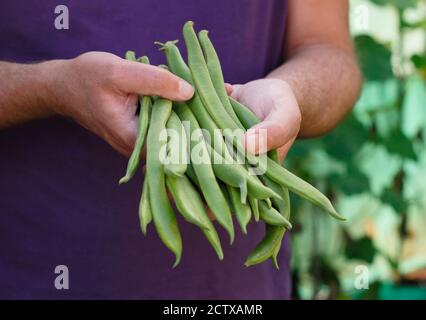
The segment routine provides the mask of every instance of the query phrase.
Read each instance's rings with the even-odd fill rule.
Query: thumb
[[[118,67],[117,75],[115,79],[120,89],[127,93],[132,93],[144,95],[154,95],[159,96],[176,101],[185,101],[190,99],[194,93],[194,88],[189,83],[166,70],[155,66],[143,64],[137,62],[122,60],[120,69]]]
[[[249,129],[245,136],[245,144],[247,151],[253,154],[259,154],[264,153],[270,150],[277,149],[285,145],[294,140],[298,133],[300,128],[300,116],[295,115],[291,118],[283,107],[272,108],[272,110],[263,121]]]

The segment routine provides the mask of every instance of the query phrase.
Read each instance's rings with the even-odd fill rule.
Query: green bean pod
[[[288,221],[290,218],[290,201],[289,194],[289,190],[271,180],[265,176],[261,176],[261,178],[268,187],[272,189],[276,192],[280,194],[283,199],[279,200],[275,198],[272,198],[272,201],[277,208],[281,215],[285,217]],[[259,120],[253,112],[243,105],[231,97],[230,96],[230,101],[233,108],[238,117],[243,125],[247,129],[259,123]],[[281,246],[282,240],[284,236],[286,231],[285,227],[279,227],[281,231],[280,241],[270,243],[269,245],[274,248],[271,258],[275,267],[279,269],[278,261],[277,259]],[[278,154],[276,150],[272,150],[268,152],[268,156],[275,162],[279,163]],[[269,232],[278,232],[271,227]],[[264,246],[268,245],[264,242]],[[274,238],[268,238],[269,239],[276,239]],[[265,257],[265,261],[266,259],[269,257]]]
[[[168,199],[165,184],[165,179],[164,168],[160,161],[160,152],[166,142],[159,141],[162,130],[166,130],[166,123],[172,111],[172,102],[168,100],[159,98],[155,102],[152,112],[151,119],[151,124],[148,132],[147,145],[147,162],[146,166],[149,192],[149,198],[151,206],[153,220],[159,236],[162,241],[175,255],[176,259],[173,267],[177,266],[180,262],[182,251],[182,241],[175,215]]]
[[[260,215],[259,210],[259,200],[249,195],[248,198],[250,206],[252,210],[255,221],[258,222],[259,220]]]
[[[134,51],[128,50],[125,54],[125,59],[131,61],[137,61],[136,56]]]
[[[203,211],[199,211],[198,200],[199,195],[187,177],[184,175],[179,177],[170,176],[166,176],[166,184],[168,189],[172,195],[177,208],[187,222],[191,223],[203,229],[208,230],[209,226],[205,223],[205,219],[203,219]]]
[[[245,263],[246,268],[247,267],[261,263],[265,261],[271,257],[275,250],[276,246],[281,240],[281,228],[272,226],[268,226],[264,237],[248,257]]]
[[[272,254],[271,259],[275,268],[278,270],[280,269],[278,261],[278,255],[281,249],[282,243],[286,230],[284,227],[280,227],[281,236],[279,242],[274,244],[274,249]]]
[[[200,188],[209,207],[219,223],[223,226],[230,236],[230,242],[232,243],[234,239],[234,229],[231,214],[225,198],[220,188],[209,159],[207,159],[209,163],[198,163],[191,158],[191,163],[199,183],[200,183]],[[209,155],[204,138],[200,137],[199,141],[195,141],[190,137],[195,130],[200,130],[198,123],[188,106],[184,103],[176,103],[176,112],[182,121],[188,121],[190,125],[185,127],[187,138],[191,151],[195,148],[199,148],[204,156],[209,157]]]
[[[256,250],[262,249],[263,254],[261,259],[259,258],[255,261],[251,261],[251,265],[263,262],[269,258],[271,258],[276,269],[279,269],[277,258],[281,247],[282,241],[286,231],[286,226],[276,227],[272,226],[268,226],[264,239],[262,241],[262,246],[254,250],[252,254],[255,256],[257,256]],[[274,205],[276,205],[279,210],[279,214],[281,214],[288,222],[290,218],[290,201],[288,189],[281,186],[272,182],[274,184],[267,184],[271,187],[276,188],[275,191],[280,193],[283,199],[278,201],[273,199]],[[270,256],[265,255],[266,250],[268,252],[272,252]],[[279,241],[277,241],[277,234],[279,237]],[[263,179],[267,177],[262,177]],[[273,211],[275,214],[277,213]],[[273,236],[269,235],[272,234]]]
[[[266,175],[272,180],[287,188],[293,192],[322,208],[333,217],[339,220],[346,220],[344,217],[338,214],[327,197],[311,185],[287,170],[277,163],[277,155],[274,155],[267,160]],[[231,98],[231,103],[240,119],[246,119],[242,121],[243,125],[254,125],[256,116],[248,111],[247,108]]]
[[[131,155],[129,159],[125,176],[120,179],[119,184],[127,183],[135,174],[139,166],[141,154],[147,133],[149,125],[149,121],[151,109],[151,98],[148,96],[140,96],[139,98],[140,110],[138,118],[139,121],[138,126],[138,132],[136,141],[135,146]],[[126,58],[131,59],[136,59],[134,51],[128,51],[126,54]],[[145,56],[140,58],[141,63],[149,64],[149,59]]]
[[[272,197],[279,199],[281,199],[280,195],[271,189],[262,184],[262,183],[255,175],[250,175],[243,165],[232,162],[226,162],[210,145],[206,144],[207,149],[211,156],[213,170],[218,178],[230,186],[240,189],[242,202],[245,203],[247,195],[252,196],[257,199],[266,199]]]
[[[167,147],[169,159],[169,163],[164,164],[164,170],[166,175],[178,177],[183,176],[187,169],[187,140],[185,132],[182,123],[176,113],[172,111],[166,125],[168,131],[172,138],[167,142]]]
[[[221,155],[214,150],[207,142],[206,145],[208,152],[209,152],[213,170],[217,178],[229,185],[234,187],[239,188],[241,196],[241,200],[244,204],[246,202],[247,194],[247,177],[237,164],[233,164],[232,162],[225,164],[225,160],[221,156]]]
[[[236,130],[241,129],[228,114],[224,108],[216,92],[209,73],[200,44],[193,28],[193,23],[191,20],[184,24],[183,33],[188,53],[188,62],[196,89],[199,93],[203,104],[214,121],[219,127],[219,128],[224,130],[224,136],[234,144],[239,153],[245,156],[251,165],[259,165],[259,161],[258,157],[247,152],[246,151],[241,141],[230,133],[229,130]]]
[[[206,138],[209,143],[213,146],[216,151],[227,159],[231,159],[223,142],[223,137],[220,132],[218,127],[202,103],[199,93],[196,90],[191,100],[187,101],[187,103],[200,125],[204,129],[208,130],[211,139],[214,138],[216,143]],[[160,50],[164,52],[168,64],[171,72],[185,80],[194,86],[194,82],[189,68],[183,58],[176,44],[178,40],[173,41],[169,41],[165,43],[155,42],[156,44],[160,46]]]
[[[218,95],[217,94],[208,70],[201,47],[194,29],[192,20],[185,23],[183,30],[183,34],[188,53],[188,64],[197,90],[200,94],[201,99],[209,113],[217,125],[222,129],[238,129],[238,126],[227,113]]]
[[[227,93],[225,88],[225,84],[222,70],[219,58],[215,49],[208,35],[208,30],[203,30],[198,33],[199,42],[203,51],[208,70],[213,84],[217,94],[222,104],[226,111],[229,115],[240,128],[243,128],[243,126],[239,120],[232,107]]]
[[[250,206],[246,203],[242,203],[241,200],[241,196],[237,189],[227,185],[228,192],[230,196],[230,198],[232,205],[233,211],[237,218],[237,220],[240,226],[243,233],[247,235],[247,226],[250,221],[252,213]]]
[[[289,196],[288,193],[288,189],[285,188],[281,185],[270,179],[266,176],[260,176],[260,178],[266,186],[281,196],[281,199],[277,198],[271,198],[272,203],[280,213],[282,216],[287,217],[288,213],[290,209],[286,200]]]
[[[214,249],[219,259],[223,260],[223,252],[218,234],[209,218],[205,209],[203,201],[198,192],[186,176],[178,177],[177,178],[169,176],[166,180],[168,188],[171,192],[177,208],[184,218],[189,222],[199,226],[207,239]]]
[[[333,206],[328,198],[318,190],[307,182],[293,174],[272,160],[268,158],[267,165],[267,170],[265,174],[272,180],[287,188],[291,191],[313,203],[323,209],[336,219],[344,221],[347,219],[340,215],[339,215]]]
[[[200,188],[200,184],[193,169],[191,164],[188,164],[186,174],[193,184]]]
[[[265,201],[260,201],[259,203],[260,219],[262,220],[269,225],[276,226],[283,226],[287,228],[287,229],[291,229],[292,227],[291,223],[284,217],[274,208],[273,207],[269,208]]]
[[[290,221],[290,215],[291,211],[290,198],[288,189],[281,186],[282,191],[281,193],[283,200],[279,202],[278,207],[280,214],[284,216],[286,219]],[[281,238],[281,242],[280,240],[279,243],[275,245],[275,248],[273,254],[271,258],[276,269],[279,270],[278,257],[278,255],[280,251],[282,243],[282,238],[283,240],[286,230],[285,226],[280,229],[282,234]]]
[[[270,159],[267,160],[267,166],[266,175],[272,180],[287,188],[293,192],[322,208],[333,217],[339,220],[346,220],[344,217],[338,214],[327,197],[311,185],[290,172],[281,166],[277,161],[278,157],[277,155],[270,155]],[[231,103],[237,115],[245,126],[251,126],[256,124],[256,116],[240,103],[231,98]]]
[[[142,194],[139,205],[139,217],[141,229],[143,234],[146,235],[147,231],[147,227],[149,223],[151,223],[152,219],[152,215],[151,206],[149,200],[149,190],[147,176],[145,173],[145,178],[143,183]]]

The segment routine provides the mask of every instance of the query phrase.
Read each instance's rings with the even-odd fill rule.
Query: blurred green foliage
[[[404,298],[403,294],[398,297],[398,290],[410,278],[410,285],[419,290],[418,296],[426,297],[425,288],[419,285],[423,279],[415,276],[417,272],[426,270],[426,218],[426,51],[408,54],[406,35],[417,31],[426,43],[426,13],[426,2],[417,0],[370,0],[370,6],[380,10],[392,10],[397,18],[398,27],[394,42],[386,42],[369,33],[357,35],[354,40],[356,50],[365,81],[362,94],[354,110],[338,128],[322,138],[296,142],[286,161],[286,165],[325,192],[337,204],[339,211],[349,218],[346,223],[336,223],[310,205],[293,200],[293,210],[296,221],[292,234],[294,289],[295,298],[312,299],[342,298],[373,299],[389,297],[388,293],[392,292],[392,298]],[[356,266],[368,267],[368,289],[357,289],[355,285],[357,277]],[[408,10],[414,11],[418,19],[406,19]]]

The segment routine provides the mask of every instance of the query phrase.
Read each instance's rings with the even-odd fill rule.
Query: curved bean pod
[[[323,209],[336,219],[339,220],[345,221],[346,218],[337,213],[330,201],[327,197],[314,187],[307,182],[293,174],[269,158],[267,161],[267,168],[266,175],[272,180],[287,188],[291,191],[313,203]]]
[[[248,198],[250,206],[252,210],[255,221],[258,222],[260,217],[259,208],[259,200],[249,195]]]
[[[138,128],[138,132],[136,141],[135,146],[131,155],[129,159],[125,176],[120,179],[119,184],[127,183],[135,174],[139,166],[141,154],[147,133],[149,125],[149,121],[151,109],[151,98],[148,96],[140,96],[139,99],[140,107]],[[131,59],[135,62],[135,53],[129,50],[126,54],[126,58]],[[149,59],[145,56],[140,58],[141,63],[149,64]]]
[[[260,201],[259,203],[260,219],[264,221],[269,225],[276,226],[283,226],[287,228],[287,229],[291,229],[292,227],[291,223],[284,217],[274,208],[272,206],[270,209],[264,201]]]
[[[271,226],[267,226],[267,230],[265,236],[248,257],[245,263],[246,268],[247,267],[261,263],[269,259],[274,252],[276,246],[281,240],[281,232],[280,228],[275,227]]]

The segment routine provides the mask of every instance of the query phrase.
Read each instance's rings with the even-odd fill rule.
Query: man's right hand
[[[125,60],[112,54],[101,52],[89,52],[70,60],[56,60],[45,63],[44,77],[47,77],[45,101],[55,113],[70,117],[83,126],[107,141],[111,146],[124,155],[130,155],[134,146],[137,132],[137,120],[136,111],[138,94],[155,95],[177,101],[185,101],[192,97],[194,90],[188,83],[169,72],[158,67]]]

